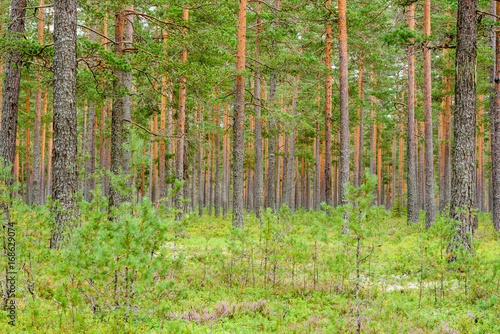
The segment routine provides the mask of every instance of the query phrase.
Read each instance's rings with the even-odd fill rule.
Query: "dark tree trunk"
[[[455,82],[455,102],[454,135],[452,165],[451,199],[450,217],[461,224],[456,227],[457,235],[449,246],[449,250],[455,250],[462,245],[464,251],[472,251],[472,237],[477,216],[474,212],[475,204],[475,162],[476,118],[476,62],[477,40],[477,0],[458,0],[457,25],[456,67]],[[496,96],[497,102],[500,97],[500,87],[497,82]]]
[[[260,64],[256,63],[256,68],[254,78],[254,95],[256,100],[255,107],[255,146],[254,188],[254,211],[257,217],[260,218],[260,211],[264,204],[264,182],[263,163],[262,140],[261,104],[261,77]],[[257,16],[256,23],[256,34],[255,45],[256,43],[255,51],[256,57],[259,58],[261,52],[260,47],[261,19]],[[256,12],[260,14],[261,8],[261,3],[257,4]]]
[[[331,155],[332,147],[331,143],[332,138],[332,78],[330,74],[331,68],[331,51],[332,29],[330,21],[328,19],[326,27],[326,51],[325,64],[328,72],[325,78],[325,160],[324,171],[325,193],[326,205],[333,206],[332,181],[332,160]],[[327,10],[330,12],[331,0],[327,0],[326,5]]]
[[[318,209],[320,205],[320,132],[319,121],[318,123],[317,121],[316,126],[315,151],[315,170],[313,184],[313,190],[314,196],[313,200],[314,204],[314,210],[318,210]]]
[[[237,72],[235,90],[234,119],[233,130],[233,227],[244,228],[244,204],[243,200],[244,184],[244,155],[245,151],[244,140],[245,101],[245,83],[242,73],[245,68],[246,24],[246,0],[239,0],[238,27]]]
[[[417,183],[417,165],[415,133],[416,129],[415,122],[415,85],[414,81],[415,75],[414,52],[414,46],[410,45],[408,48],[408,107],[407,130],[407,221],[408,225],[418,222],[419,217]],[[408,13],[409,28],[414,31],[414,11],[415,5],[412,4]]]
[[[496,57],[495,66],[497,70],[495,78],[495,105],[494,112],[490,115],[491,131],[491,143],[492,165],[492,215],[495,231],[500,232],[500,74],[498,70],[500,67],[500,31],[497,30],[496,35]],[[496,2],[496,12],[500,14],[500,2]],[[497,22],[500,22],[500,19],[497,18]]]
[[[111,145],[110,149],[111,159],[110,172],[116,176],[123,172],[123,137],[124,101],[124,97],[121,92],[124,86],[124,71],[115,68],[114,73],[115,78],[113,82],[113,95],[111,127]],[[115,28],[115,54],[120,56],[124,54],[125,30],[125,12],[123,7],[121,7],[116,11]],[[117,189],[110,183],[109,204],[109,209],[119,206],[122,199]]]
[[[295,197],[294,199],[295,191],[294,187],[295,183],[294,181],[295,177],[295,124],[292,125],[292,130],[290,135],[288,152],[287,165],[287,169],[284,193],[285,197],[284,201],[291,210],[294,210]],[[298,74],[295,81],[295,89],[293,103],[293,115],[297,116],[298,90],[299,82],[300,78],[300,74]]]
[[[22,63],[21,50],[14,47],[7,49],[7,56],[5,62],[5,74],[3,92],[1,128],[0,133],[0,157],[4,165],[11,164],[13,166],[15,161],[17,125],[21,71]],[[12,0],[11,5],[10,21],[7,34],[14,45],[23,39],[23,35],[25,27],[25,22],[26,0]],[[14,180],[9,178],[6,185],[11,185]]]
[[[96,166],[96,157],[95,140],[96,130],[95,121],[96,117],[95,112],[95,105],[91,102],[89,106],[89,113],[87,131],[87,151],[89,155],[89,159],[86,160],[85,175],[85,189],[84,193],[85,197],[85,200],[89,202],[92,201],[93,196],[91,192],[95,190],[96,182],[95,176]]]
[[[51,192],[54,204],[52,208],[55,218],[55,225],[52,231],[52,237],[50,243],[51,249],[57,249],[67,242],[67,234],[70,221],[74,214],[75,206],[75,196],[77,189],[77,122],[76,93],[77,17],[77,0],[57,0],[54,4],[54,82],[53,105],[53,147],[52,166],[53,170]]]
[[[266,207],[270,208],[275,211],[276,197],[276,130],[276,121],[273,115],[270,114],[268,124],[268,161],[266,189]],[[270,80],[268,106],[272,108],[274,103],[276,93],[277,83],[277,72],[272,72]]]

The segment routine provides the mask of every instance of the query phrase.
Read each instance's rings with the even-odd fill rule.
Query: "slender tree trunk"
[[[55,225],[52,231],[52,237],[50,243],[51,249],[57,249],[67,242],[67,231],[75,209],[75,196],[77,189],[77,171],[76,167],[77,155],[77,124],[76,91],[77,20],[77,0],[56,0],[54,4],[54,68],[53,123],[54,129],[52,166],[53,164],[52,187],[52,198],[55,203],[52,208],[55,218]]]
[[[319,122],[317,122],[316,125],[315,149],[315,171],[313,184],[314,192],[314,210],[318,210],[321,202],[320,201],[320,129]]]
[[[260,211],[264,204],[264,184],[263,163],[262,140],[261,104],[261,77],[260,64],[256,63],[256,67],[254,77],[254,95],[256,100],[255,107],[255,157],[254,180],[254,211],[257,217],[260,218]],[[261,53],[260,48],[261,18],[257,16],[256,24],[255,53],[258,59]],[[258,1],[256,9],[258,15],[261,11],[261,3]]]
[[[489,67],[490,73],[490,97],[489,101],[490,107],[490,137],[489,144],[491,153],[491,145],[493,138],[494,131],[494,127],[495,103],[495,81],[496,65],[495,67],[496,59],[496,32],[494,28],[493,30],[494,25],[491,26],[490,43],[490,48],[492,61],[492,65]],[[488,211],[492,211],[493,205],[493,176],[494,172],[493,168],[490,174],[488,193]],[[494,0],[490,0],[490,11],[494,16],[496,13],[496,6],[497,2]],[[492,154],[490,154],[490,161],[492,164]]]
[[[270,115],[268,121],[268,158],[266,190],[266,207],[270,208],[275,211],[276,197],[276,130],[276,121],[273,115]],[[269,96],[268,105],[272,108],[275,100],[277,82],[277,73],[273,72],[270,79]]]
[[[324,171],[325,175],[325,191],[326,203],[331,206],[333,205],[332,184],[332,170],[331,166],[332,162],[331,153],[332,149],[331,142],[332,132],[331,128],[332,124],[332,78],[330,74],[331,68],[331,51],[332,29],[329,19],[326,28],[326,55],[325,63],[328,72],[325,78],[325,167]],[[330,14],[331,0],[327,0],[326,7]]]
[[[38,205],[42,203],[43,193],[42,195],[41,188],[42,169],[41,167],[43,163],[41,160],[41,123],[42,101],[42,84],[39,69],[37,72],[37,86],[35,108],[34,140],[33,163],[33,185],[31,202]],[[44,21],[44,8],[39,8],[38,33],[38,41],[41,47],[43,45]],[[39,0],[39,6],[44,6],[44,0]]]
[[[166,129],[166,133],[168,140],[167,148],[167,152],[169,156],[167,162],[168,172],[169,176],[173,175],[173,162],[172,158],[173,150],[172,140],[173,130],[173,113],[174,111],[172,107],[171,107],[173,99],[173,93],[172,82],[168,83],[167,82],[168,98],[167,119]],[[173,198],[169,196],[168,201],[168,206],[172,208],[173,202]],[[169,182],[166,186],[166,194],[168,195],[171,188],[171,184]],[[201,120],[201,110],[199,119]]]
[[[239,0],[238,27],[237,70],[235,93],[233,136],[233,227],[244,228],[243,194],[244,170],[244,130],[245,108],[245,83],[242,73],[245,68],[246,24],[246,10],[247,0]]]
[[[125,91],[125,95],[123,98],[123,119],[128,120],[132,120],[132,92],[133,88],[132,83],[132,71],[125,71],[123,74],[123,83]],[[125,15],[124,44],[125,49],[133,48],[133,25],[134,15]],[[123,149],[123,171],[127,178],[127,186],[131,188],[131,182],[132,178],[131,171],[132,164],[131,157],[131,151],[128,149]],[[131,125],[127,122],[123,124],[123,141],[126,146],[130,144],[129,136],[130,138],[129,129]],[[130,201],[132,200],[131,195],[127,195],[125,200]],[[133,10],[133,5],[128,5],[126,10]],[[125,52],[127,62],[130,63],[129,58]],[[164,154],[162,159],[159,160],[164,162]]]
[[[434,172],[433,149],[432,111],[432,99],[431,76],[431,59],[430,42],[424,42],[424,98],[425,132],[425,144],[426,186],[426,228],[430,228],[435,221],[435,207],[434,184]],[[431,5],[430,0],[424,0],[424,32],[426,36],[430,36],[431,31],[430,14],[430,9]]]
[[[31,187],[32,183],[31,170],[31,164],[30,157],[31,151],[30,128],[26,128],[26,154],[25,165],[26,169],[25,178],[25,201],[27,204],[31,204],[31,192],[32,188]],[[30,109],[30,92],[31,91],[27,90],[26,95],[26,114],[29,115],[31,114]]]
[[[25,188],[26,192],[25,197],[25,201],[27,204],[31,204],[31,166],[30,157],[31,147],[30,134],[30,130],[28,127],[26,130],[26,158],[25,162],[26,170]],[[26,111],[28,115],[30,111],[29,108],[29,103],[27,103],[27,109]]]
[[[199,122],[198,126],[199,130],[198,137],[198,146],[199,144],[198,151],[199,155],[198,160],[198,210],[199,216],[203,216],[203,206],[204,208],[203,201],[204,203],[203,196],[203,158],[203,144],[202,139],[203,141],[202,126],[201,127],[202,119],[202,111],[200,107],[198,121]]]
[[[484,95],[480,94],[479,97],[478,120],[477,120],[479,127],[478,138],[477,161],[477,185],[476,189],[477,199],[476,201],[478,210],[484,211],[484,196],[483,198],[484,193],[483,189],[484,185],[484,173],[483,169],[484,165],[484,106]],[[477,228],[478,226],[474,227]]]
[[[363,77],[364,73],[363,60],[362,57],[359,62],[358,92],[358,97],[360,100],[361,105],[358,109],[359,128],[358,129],[358,138],[359,142],[358,147],[358,178],[357,182],[358,186],[361,186],[363,182],[364,167],[363,156],[364,146],[363,139],[364,127],[363,129],[364,122],[363,124],[364,112],[363,108],[364,92]]]
[[[287,175],[285,194],[285,202],[290,209],[294,211],[294,207],[295,199],[294,197],[295,193],[295,181],[294,183],[295,175],[294,173],[295,171],[295,126],[293,123],[292,130],[290,136],[289,143],[287,165],[287,170],[286,177]],[[297,74],[295,81],[294,93],[293,106],[293,115],[297,116],[298,91],[300,78],[300,74]]]
[[[219,155],[220,149],[220,119],[219,110],[217,110],[216,127],[215,148],[216,155],[215,174],[215,194],[214,203],[215,215],[217,218],[220,214],[220,153]]]
[[[43,121],[43,126],[41,144],[41,176],[40,185],[41,189],[40,190],[42,203],[40,204],[45,204],[45,200],[47,195],[45,191],[46,190],[45,183],[45,158],[46,136],[46,125],[47,127],[46,121]],[[44,119],[47,114],[48,98],[48,94],[46,89],[45,91],[44,98],[43,119]]]
[[[419,217],[417,187],[417,166],[415,132],[416,134],[415,117],[415,81],[414,45],[410,45],[408,48],[408,107],[407,130],[407,221],[408,225],[418,222]],[[413,31],[415,22],[415,5],[411,4],[408,14],[409,29]]]
[[[339,63],[340,75],[340,142],[339,183],[339,204],[344,205],[348,203],[346,195],[346,185],[349,181],[349,120],[348,97],[348,63],[347,44],[346,11],[346,0],[339,0],[338,4],[339,18],[339,55],[340,59]]]
[[[124,86],[124,72],[120,69],[115,69],[113,73],[115,78],[113,82],[113,95],[111,128],[110,169],[111,173],[116,176],[123,172],[123,141],[124,97],[121,92]],[[125,43],[125,11],[122,4],[116,11],[115,26],[115,55],[120,56],[124,55]],[[123,199],[116,188],[111,181],[110,185],[109,202],[109,210],[114,207],[118,207]]]
[[[490,115],[491,131],[491,142],[492,164],[492,215],[495,231],[500,232],[500,71],[499,73],[500,65],[500,32],[497,28],[496,37],[496,51],[495,66],[496,70],[495,74],[495,106],[493,114]],[[496,2],[496,14],[500,13],[500,3]],[[500,18],[497,18],[497,23],[500,22]],[[457,121],[455,118],[455,125]],[[455,128],[455,134],[457,131]],[[455,171],[453,171],[454,176]]]
[[[185,107],[185,127],[184,138],[185,136],[184,145],[184,151],[183,174],[183,178],[184,182],[183,191],[183,196],[185,200],[189,200],[190,196],[189,189],[190,191],[189,185],[190,181],[189,168],[189,150],[190,146],[189,135],[190,128],[189,124],[189,116],[187,107]],[[190,205],[188,203],[183,206],[184,208],[184,212],[189,212]]]
[[[167,105],[168,85],[167,76],[165,73],[162,77],[162,92],[161,96],[160,119],[160,133],[163,137],[166,135],[167,117]],[[159,154],[160,157],[159,162],[160,198],[164,199],[167,195],[166,175],[165,144],[165,137],[160,141]],[[167,46],[168,34],[166,30],[163,33],[163,41],[165,45],[165,49]],[[171,137],[167,138],[170,142]],[[168,56],[165,50],[165,56]]]
[[[177,134],[176,165],[176,179],[181,182],[184,178],[184,169],[185,129],[186,107],[186,97],[187,83],[185,77],[180,77],[179,100],[179,105],[177,125]],[[182,210],[183,206],[179,199],[184,196],[182,187],[175,195],[174,200],[176,209]],[[185,47],[182,52],[181,61],[183,63],[187,61],[188,53],[187,49]],[[183,10],[183,18],[187,23],[189,16],[189,9],[185,7]],[[176,216],[179,220],[182,216],[182,212]]]
[[[452,167],[452,180],[450,217],[461,224],[456,227],[457,235],[449,246],[449,250],[454,250],[461,246],[466,250],[472,251],[472,237],[477,216],[474,212],[475,203],[475,161],[476,117],[476,62],[477,40],[477,0],[458,0],[457,25],[456,67],[455,84],[455,104],[454,133]],[[500,77],[497,73],[496,93],[497,105],[499,105],[500,95]],[[497,47],[497,55],[500,53]]]

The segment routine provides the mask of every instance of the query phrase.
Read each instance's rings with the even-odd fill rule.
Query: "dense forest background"
[[[495,1],[451,0],[382,1],[280,0],[143,1],[1,0],[0,5],[0,121],[0,182],[5,276],[2,280],[4,330],[12,331],[9,304],[15,304],[15,330],[21,332],[205,332],[348,332],[483,333],[500,330],[499,306],[500,154],[500,3]],[[9,272],[15,276],[15,295],[10,289]]]

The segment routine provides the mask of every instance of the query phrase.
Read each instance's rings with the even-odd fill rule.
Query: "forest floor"
[[[12,215],[17,222],[18,262],[22,268],[17,275],[16,327],[9,326],[6,310],[1,312],[0,333],[281,333],[355,333],[357,316],[356,297],[356,240],[351,233],[342,234],[334,218],[322,212],[297,211],[293,216],[288,210],[265,214],[261,222],[252,214],[247,215],[244,231],[232,229],[230,218],[191,215],[182,222],[169,224],[156,250],[142,258],[139,245],[125,247],[127,251],[112,250],[113,239],[109,231],[119,231],[110,227],[106,231],[109,245],[88,246],[94,241],[75,238],[73,243],[85,245],[70,251],[51,251],[45,246],[50,232],[47,209],[32,209],[18,203]],[[475,234],[475,252],[473,257],[451,264],[447,263],[445,229],[439,219],[435,228],[426,231],[422,223],[408,227],[404,218],[381,209],[374,213],[360,243],[359,307],[362,333],[500,333],[499,275],[500,261],[500,238],[494,233],[489,215],[481,214],[479,226]],[[84,233],[97,236],[95,226],[104,229],[104,218],[97,211],[82,218],[82,227],[100,222]],[[156,219],[144,214],[138,224],[149,224]],[[132,229],[133,223],[122,223],[122,229]],[[106,262],[106,252],[114,254]],[[119,262],[126,257],[128,262]]]

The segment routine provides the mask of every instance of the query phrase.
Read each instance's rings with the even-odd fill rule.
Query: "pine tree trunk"
[[[5,165],[10,164],[14,165],[16,152],[16,142],[18,111],[21,71],[22,69],[22,57],[20,49],[14,47],[8,48],[5,63],[5,75],[4,79],[0,137],[0,156],[1,162]],[[26,0],[11,0],[10,20],[7,33],[9,39],[15,44],[22,40],[25,27]],[[7,185],[11,185],[14,180],[8,178],[6,181]]]
[[[455,102],[454,135],[452,164],[451,201],[450,217],[461,224],[456,227],[457,235],[449,246],[449,250],[455,250],[462,245],[464,251],[472,251],[472,237],[477,216],[474,212],[475,203],[475,150],[476,128],[476,67],[477,35],[477,0],[458,0],[457,26],[456,67],[455,82]],[[497,105],[500,98],[500,84],[496,83],[496,90]]]
[[[31,147],[30,134],[30,130],[28,127],[26,130],[26,156],[25,163],[26,168],[25,191],[26,191],[25,196],[25,201],[27,204],[31,204],[31,166],[30,157]],[[29,114],[29,103],[27,102],[27,108],[26,113]],[[30,101],[29,100],[29,94],[27,97],[27,101]]]
[[[495,106],[494,111],[490,117],[491,129],[492,177],[492,214],[493,224],[496,232],[500,232],[500,74],[498,70],[500,67],[500,31],[497,30],[496,35],[496,51],[495,66],[496,70],[495,83]],[[500,13],[500,3],[496,2],[496,14]],[[497,18],[497,23],[500,22],[500,18]]]
[[[123,130],[124,108],[124,97],[120,91],[124,88],[124,72],[118,68],[113,71],[115,78],[113,82],[113,95],[111,127],[110,170],[113,175],[118,176],[123,170],[123,139],[124,135]],[[118,57],[124,54],[125,44],[125,12],[122,4],[117,10],[115,22],[115,53]],[[110,211],[114,207],[118,207],[122,200],[121,196],[116,188],[110,182],[110,189],[108,206]]]
[[[432,120],[432,99],[431,76],[431,59],[430,42],[424,42],[424,107],[425,129],[425,142],[426,188],[426,201],[425,205],[426,213],[426,228],[430,228],[435,221],[435,206],[434,183],[433,139]],[[430,22],[430,9],[431,5],[430,0],[424,0],[424,32],[426,36],[430,36],[431,31]]]
[[[132,120],[132,89],[133,91],[132,80],[133,80],[131,71],[126,71],[123,75],[123,83],[125,91],[125,95],[123,98],[123,120]],[[124,43],[124,47],[127,49],[133,47],[133,24],[134,16],[129,14],[125,16]],[[132,178],[131,171],[132,166],[131,155],[131,151],[128,149],[123,149],[123,171],[127,178],[127,186],[131,188],[131,182]],[[129,136],[130,138],[129,130],[130,126],[128,122],[123,124],[123,141],[126,146],[130,144]],[[133,5],[128,5],[126,10],[133,10]],[[132,200],[131,196],[127,195],[125,199],[128,201]],[[130,63],[129,57],[125,55],[127,62]]]
[[[237,72],[235,90],[234,118],[233,131],[233,222],[233,227],[244,228],[243,192],[244,190],[244,153],[245,148],[244,143],[245,98],[245,85],[244,78],[242,74],[245,68],[246,24],[246,10],[247,0],[239,0],[238,27]]]
[[[188,110],[185,106],[185,130],[184,134],[185,138],[184,143],[184,149],[183,176],[184,184],[182,192],[185,200],[188,200],[190,197],[190,190],[189,185],[190,181],[189,166],[190,168],[189,157],[189,150],[190,146],[189,139],[189,119]],[[184,212],[189,212],[189,203],[187,203],[183,206],[184,208]]]
[[[254,211],[257,217],[260,218],[260,211],[264,204],[264,180],[263,163],[262,140],[261,104],[261,77],[260,64],[256,63],[256,67],[254,77],[254,95],[256,100],[254,112],[255,114],[255,145],[255,157],[254,180]],[[256,24],[255,53],[257,58],[259,58],[261,53],[260,48],[261,18],[257,15]],[[258,1],[256,9],[257,14],[261,12],[261,5]]]
[[[42,177],[42,168],[43,162],[41,159],[41,123],[42,101],[42,85],[40,73],[41,72],[37,71],[37,87],[35,107],[34,141],[33,162],[33,186],[31,202],[37,205],[42,204],[43,200],[43,195],[41,191]],[[38,23],[38,41],[41,47],[43,45],[44,21],[44,8],[39,8]],[[39,0],[39,6],[44,6],[44,0]]]
[[[359,121],[358,138],[359,142],[358,151],[358,178],[357,182],[359,187],[363,184],[364,166],[363,156],[364,146],[363,139],[364,135],[364,125],[363,121],[364,115],[364,111],[362,105],[363,105],[364,95],[363,76],[364,74],[363,59],[360,59],[359,70],[358,92],[358,96],[361,102],[361,107],[358,108],[358,117]]]
[[[215,173],[215,196],[214,203],[215,215],[217,218],[220,214],[220,153],[219,155],[220,149],[220,116],[218,113],[216,121],[216,128],[215,147],[216,156]]]
[[[45,120],[43,123],[42,137],[41,142],[41,173],[40,188],[42,204],[45,204],[47,193],[46,195],[45,176],[45,159],[46,137],[46,129],[47,125]],[[44,119],[47,114],[48,98],[48,94],[46,89],[45,91],[44,98],[43,119]]]
[[[332,162],[331,154],[332,148],[331,144],[332,130],[332,78],[330,74],[331,68],[331,51],[332,29],[330,22],[328,19],[326,29],[326,57],[325,64],[328,71],[325,80],[325,167],[324,171],[325,179],[325,189],[326,205],[333,206],[332,181],[332,170],[331,166]],[[327,11],[330,12],[331,0],[327,0],[326,5]]]
[[[489,67],[490,81],[489,80],[490,88],[490,97],[489,101],[490,109],[490,137],[489,144],[491,153],[491,145],[493,137],[494,122],[495,108],[495,91],[496,55],[495,48],[496,50],[496,32],[492,24],[491,29],[490,40],[489,38],[492,62],[490,63],[493,64]],[[489,184],[488,191],[488,212],[492,211],[493,203],[493,175],[494,171],[492,170],[490,174]],[[496,13],[496,0],[490,0],[490,11],[494,16]],[[492,163],[492,156],[490,153],[490,163]]]
[[[75,196],[77,189],[77,120],[76,95],[77,15],[77,0],[59,0],[54,2],[54,82],[53,105],[53,131],[52,181],[51,190],[52,198],[55,204],[52,208],[55,218],[55,225],[52,231],[52,236],[49,248],[58,249],[67,243],[67,231],[75,209]]]
[[[270,115],[268,121],[268,159],[266,187],[266,208],[276,209],[275,205],[276,203],[276,121],[273,115]],[[269,107],[274,108],[273,104],[274,104],[276,92],[277,84],[277,73],[273,72],[270,79],[269,94],[269,98],[267,102]]]
[[[313,189],[314,195],[314,210],[318,210],[320,205],[320,131],[319,122],[317,122],[316,125],[316,129],[315,146],[314,150],[315,154],[315,169],[313,185],[314,191]]]
[[[419,216],[417,183],[417,168],[416,145],[415,135],[416,131],[415,120],[415,70],[414,49],[414,45],[410,45],[408,48],[408,107],[407,130],[407,223],[410,225],[418,222]],[[408,15],[409,28],[413,31],[415,22],[415,4],[410,5]]]
[[[348,203],[346,195],[346,185],[349,181],[350,168],[349,167],[349,119],[348,96],[348,63],[347,44],[346,11],[346,0],[339,0],[338,11],[339,9],[339,55],[340,59],[339,63],[340,75],[340,148],[339,177],[339,204],[344,205]]]
[[[295,191],[295,173],[294,175],[295,169],[295,124],[292,124],[292,130],[290,134],[288,153],[287,164],[286,183],[285,181],[286,187],[284,192],[285,198],[284,202],[293,212],[295,205],[295,197],[294,199]],[[300,79],[300,74],[297,74],[295,81],[294,93],[293,106],[293,115],[297,116],[298,91]]]
[[[172,83],[167,83],[168,97],[169,105],[168,103],[167,114],[166,135],[168,139],[167,152],[169,156],[167,161],[168,175],[171,176],[173,175],[173,161],[172,157],[173,151],[172,139],[173,131],[173,113],[174,111],[172,107],[171,107],[173,99],[173,92]],[[172,207],[173,203],[173,198],[169,196],[168,201],[168,207]],[[168,195],[171,188],[171,182],[166,185],[166,194]],[[201,120],[201,110],[199,119]]]
[[[187,83],[185,77],[180,77],[179,100],[179,105],[177,125],[177,137],[176,160],[176,179],[181,182],[184,178],[184,168],[185,130],[186,104],[186,97]],[[183,208],[180,198],[184,196],[183,191],[183,187],[174,195],[175,209],[182,210]],[[182,52],[181,61],[183,63],[187,61],[188,53],[185,47]],[[189,17],[189,8],[183,8],[183,17],[186,22]],[[182,213],[177,215],[178,220],[182,217]]]

